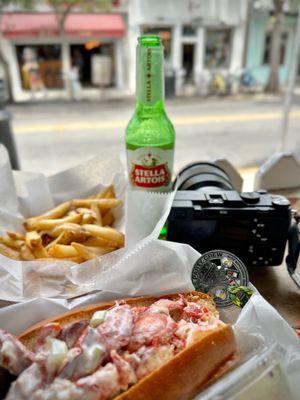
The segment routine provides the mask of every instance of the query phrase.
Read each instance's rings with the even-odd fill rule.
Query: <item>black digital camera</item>
[[[238,193],[234,189],[226,172],[215,164],[204,162],[198,162],[189,165],[179,172],[175,183],[177,190],[170,214],[167,223],[167,240],[186,243],[202,253],[215,249],[223,249],[231,252],[238,256],[248,267],[255,266],[274,266],[282,263],[287,241],[291,232],[299,232],[291,229],[293,221],[291,206],[287,198],[269,194],[264,190]],[[299,248],[299,241],[294,238],[290,253],[292,252],[293,264],[292,268],[296,268],[296,263],[294,259]]]

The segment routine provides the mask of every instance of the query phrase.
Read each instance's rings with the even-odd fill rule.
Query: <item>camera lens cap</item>
[[[196,262],[193,267],[191,277],[195,290],[207,293],[213,296],[215,302],[218,307],[227,307],[233,304],[240,306],[246,302],[252,294],[251,290],[247,287],[249,283],[249,278],[247,270],[243,262],[236,255],[224,250],[212,250],[203,254]]]

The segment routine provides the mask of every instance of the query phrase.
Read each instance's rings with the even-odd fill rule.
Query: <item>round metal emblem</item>
[[[228,251],[220,250],[211,250],[200,257],[193,266],[192,275],[192,282],[196,290],[201,292],[208,293],[212,295],[217,306],[222,307],[226,307],[231,305],[234,303],[233,298],[230,294],[230,288],[234,287],[247,286],[249,282],[248,272],[243,262],[236,256]]]

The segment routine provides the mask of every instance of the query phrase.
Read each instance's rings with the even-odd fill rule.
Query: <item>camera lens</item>
[[[188,165],[179,171],[175,184],[178,185],[178,190],[204,190],[202,191],[221,190],[234,190],[228,176],[225,171],[218,166],[212,163],[206,162],[195,162]]]

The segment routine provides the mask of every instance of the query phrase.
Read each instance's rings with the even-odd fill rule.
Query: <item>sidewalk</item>
[[[10,106],[16,106],[36,105],[41,106],[54,104],[52,105],[61,104],[68,105],[86,103],[93,103],[97,104],[119,102],[135,102],[135,94],[127,90],[106,89],[108,90],[102,92],[102,94],[96,91],[92,96],[84,96],[79,100],[75,100],[63,98],[62,97],[56,98],[52,96],[44,97],[40,95],[35,99],[10,103]],[[198,95],[179,95],[170,99],[166,98],[166,103],[179,102],[183,101],[186,102],[216,102],[232,101],[236,102],[243,101],[282,103],[283,99],[284,93],[272,94],[270,93],[260,92],[258,93],[240,93],[232,95],[223,96],[211,95],[204,96]],[[294,100],[295,104],[300,104],[300,87],[295,89],[294,94]]]

